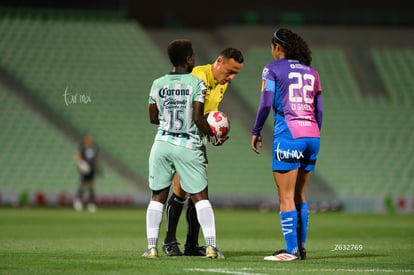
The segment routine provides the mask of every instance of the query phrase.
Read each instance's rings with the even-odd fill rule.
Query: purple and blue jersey
[[[302,64],[295,60],[289,60],[284,58],[268,63],[264,68],[262,74],[262,79],[261,98],[255,123],[252,130],[253,135],[259,135],[272,108],[274,115],[274,137],[289,136],[295,139],[304,137],[319,138],[322,124],[322,110],[321,85],[318,72],[314,68]]]

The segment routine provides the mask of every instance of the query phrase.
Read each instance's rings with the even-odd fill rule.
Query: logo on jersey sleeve
[[[265,91],[266,85],[266,79],[263,79],[262,81],[261,92]]]
[[[269,73],[269,68],[265,67],[262,72],[262,81],[261,92],[265,91],[266,89],[267,80]]]

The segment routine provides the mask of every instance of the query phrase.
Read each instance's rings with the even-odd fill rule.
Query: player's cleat
[[[268,256],[264,257],[264,260],[273,261],[292,261],[300,259],[300,254],[299,252],[295,254],[288,253],[286,250],[281,250],[277,251],[270,256]]]
[[[92,213],[95,213],[97,210],[97,206],[93,203],[88,203],[87,206],[88,211]]]
[[[207,246],[206,251],[206,258],[212,258],[223,259],[225,258],[223,254],[217,247],[211,246]]]
[[[166,244],[163,244],[162,250],[169,256],[182,256],[183,254],[180,250],[178,245],[180,244],[176,241],[171,242]]]
[[[306,258],[306,249],[305,248],[301,248],[300,250],[299,248],[300,256],[300,260],[305,260]]]
[[[148,248],[142,255],[143,257],[150,258],[157,258],[158,256],[158,251],[156,247],[150,247],[152,248]]]
[[[83,205],[81,200],[77,199],[75,199],[73,203],[73,206],[76,211],[81,211],[83,209]]]
[[[184,255],[189,256],[206,256],[206,248],[202,246],[191,246],[185,245],[184,254]]]

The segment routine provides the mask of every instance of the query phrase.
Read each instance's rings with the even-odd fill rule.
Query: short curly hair
[[[167,52],[170,60],[173,66],[177,66],[186,64],[187,60],[187,58],[192,56],[194,53],[194,51],[192,47],[192,43],[190,40],[186,39],[178,39],[171,41],[169,45],[168,44]]]

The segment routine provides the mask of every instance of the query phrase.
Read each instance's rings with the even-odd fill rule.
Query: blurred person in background
[[[95,212],[97,208],[96,204],[95,189],[95,179],[98,168],[98,150],[94,143],[93,138],[91,134],[88,133],[83,136],[81,143],[79,145],[75,155],[75,162],[78,169],[80,182],[73,204],[74,209],[78,211],[82,211],[85,202],[87,207],[88,211]],[[88,198],[85,200],[84,199],[85,192],[88,192]]]
[[[277,186],[280,206],[280,223],[285,242],[285,248],[277,251],[270,256],[266,256],[264,260],[277,261],[288,261],[306,258],[306,251],[305,247],[308,227],[309,211],[305,193],[312,171],[314,171],[320,147],[320,132],[322,124],[322,100],[321,93],[322,89],[318,72],[311,65],[311,51],[304,39],[297,34],[286,28],[281,28],[272,35],[271,42],[271,51],[274,61],[265,65],[262,74],[261,97],[254,125],[252,131],[251,148],[255,153],[259,154],[258,146],[263,147],[263,139],[261,135],[261,131],[270,112],[273,108],[274,124],[272,159],[272,167],[274,180]]]
[[[204,115],[204,105],[207,88],[204,81],[190,74],[194,67],[195,57],[191,41],[186,39],[172,40],[167,49],[168,55],[173,67],[171,72],[153,81],[149,97],[149,114],[150,122],[158,126],[149,157],[149,186],[152,192],[151,200],[148,205],[146,215],[146,225],[148,246],[142,257],[153,258],[158,257],[157,241],[165,203],[168,197],[174,174],[178,173],[181,177],[182,189],[190,195],[190,199],[194,203],[197,218],[202,229],[206,246],[204,255],[209,258],[225,258],[216,245],[216,233],[214,212],[208,196],[208,182],[204,144],[204,136],[214,145],[219,145],[222,141],[214,135]]]
[[[166,211],[167,231],[163,246],[163,251],[170,256],[179,256],[183,255],[190,256],[205,256],[205,248],[199,246],[198,242],[200,226],[198,222],[194,205],[191,199],[187,201],[188,195],[181,187],[179,176],[176,174],[174,178],[173,192],[168,200]],[[244,59],[240,50],[230,47],[222,50],[216,60],[211,64],[196,66],[191,73],[204,81],[207,86],[207,90],[204,107],[204,116],[211,111],[217,111],[220,103],[222,100],[229,84],[243,68]],[[187,233],[186,242],[184,248],[184,253],[181,252],[176,236],[176,230],[182,210],[187,199],[186,219],[187,223]],[[206,149],[204,145],[203,150],[205,151],[206,163],[208,164]]]

